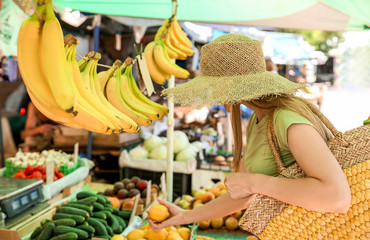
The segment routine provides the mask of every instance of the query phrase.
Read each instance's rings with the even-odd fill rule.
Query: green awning
[[[365,30],[370,26],[370,0],[258,0],[178,0],[178,6],[177,15],[179,20],[185,21],[234,25],[256,26],[282,28],[299,29],[324,30],[329,31]],[[55,5],[59,8],[70,8],[74,10],[91,13],[107,15],[114,15],[140,18],[163,19],[170,17],[172,8],[171,0],[54,0]]]

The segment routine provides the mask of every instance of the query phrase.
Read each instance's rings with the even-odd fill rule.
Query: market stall
[[[165,104],[160,104],[151,98],[154,91],[153,81],[162,88],[169,89],[189,79],[189,72],[175,62],[193,56],[193,44],[183,31],[178,20],[187,21],[241,25],[295,28],[302,28],[301,17],[315,15],[314,20],[304,28],[330,30],[364,29],[370,22],[368,17],[350,3],[341,5],[327,1],[308,1],[298,7],[291,1],[266,1],[264,5],[250,1],[239,1],[235,5],[222,1],[161,1],[133,3],[129,1],[114,2],[104,1],[104,8],[101,1],[73,1],[55,0],[54,4],[59,12],[67,8],[95,14],[117,15],[135,18],[164,19],[151,40],[146,41],[146,47],[135,46],[135,56],[115,60],[109,65],[99,63],[102,57],[99,48],[100,15],[95,15],[92,26],[94,38],[94,50],[85,54],[76,49],[80,38],[70,35],[60,37],[63,33],[50,2],[34,7],[36,11],[21,27],[18,44],[18,59],[21,73],[32,101],[39,110],[49,118],[66,126],[55,131],[53,138],[55,150],[46,150],[36,153],[24,153],[20,151],[6,159],[4,168],[0,170],[0,184],[8,186],[11,180],[14,187],[0,192],[1,217],[6,213],[5,228],[15,231],[0,232],[9,238],[15,232],[21,240],[66,239],[101,239],[122,240],[147,239],[151,240],[226,239],[244,239],[250,234],[238,228],[238,223],[244,211],[239,211],[224,217],[182,226],[172,226],[155,233],[148,223],[148,218],[160,222],[169,217],[170,213],[158,200],[166,200],[188,210],[199,207],[227,193],[223,180],[232,170],[233,155],[230,116],[223,107],[209,106],[194,113],[194,109],[176,109],[170,96]],[[112,154],[119,164],[120,180],[110,184],[91,182],[91,170],[94,166],[92,154],[101,155],[103,151]],[[251,113],[245,108],[242,116],[246,125]],[[87,147],[86,158],[79,156],[79,147]],[[276,4],[289,6],[276,12]],[[253,14],[246,14],[244,9],[252,9]],[[207,6],[211,14],[204,14]],[[41,30],[42,34],[34,34]]]

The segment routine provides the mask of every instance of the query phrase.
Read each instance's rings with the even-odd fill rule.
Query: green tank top
[[[246,151],[244,155],[244,159],[246,170],[252,173],[259,173],[272,176],[278,176],[276,165],[274,161],[273,155],[269,147],[266,135],[267,123],[269,115],[266,115],[261,121],[257,123],[257,118],[255,114],[252,114],[247,127],[246,132],[247,141],[246,142]],[[287,134],[287,130],[289,126],[295,123],[304,123],[313,126],[313,124],[301,115],[292,111],[283,109],[275,110],[274,119],[274,129],[278,142],[283,163],[286,168],[295,162],[294,158],[288,147]]]

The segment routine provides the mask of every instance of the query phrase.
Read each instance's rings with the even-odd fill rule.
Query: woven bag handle
[[[267,129],[267,138],[269,145],[271,151],[272,151],[274,158],[274,160],[277,166],[277,170],[279,175],[285,170],[285,167],[282,161],[279,148],[278,142],[274,131],[273,121],[274,115],[274,111],[270,116],[268,120]],[[305,99],[302,100],[305,102],[312,112],[316,114],[316,115],[324,124],[331,132],[334,136],[340,143],[340,144],[344,146],[348,146],[350,144],[344,140],[343,135],[340,131],[337,130],[334,126],[322,113],[314,104],[309,101]]]

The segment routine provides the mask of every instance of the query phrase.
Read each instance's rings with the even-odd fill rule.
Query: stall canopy
[[[223,0],[178,0],[178,10],[177,15],[179,20],[185,21],[233,25],[258,26],[280,28],[321,30],[330,31],[363,30],[369,29],[370,23],[370,0],[258,0],[233,0],[229,1]],[[59,8],[68,8],[85,12],[108,15],[155,19],[164,19],[170,17],[172,6],[171,0],[63,0],[55,0],[55,5]]]

